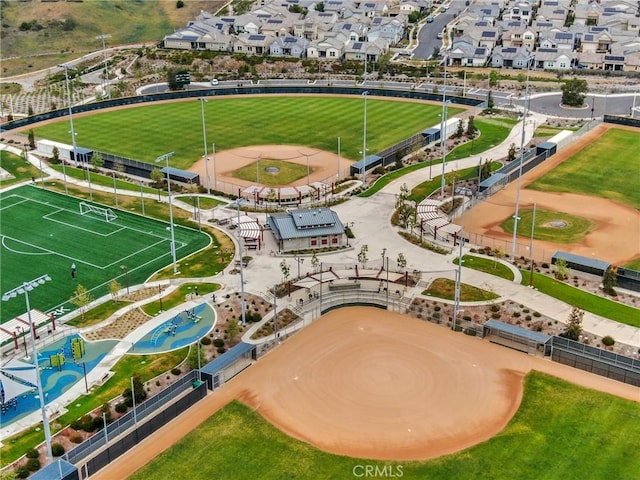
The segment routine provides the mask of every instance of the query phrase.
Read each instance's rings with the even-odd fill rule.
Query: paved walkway
[[[425,250],[402,240],[397,229],[389,221],[393,213],[396,197],[404,183],[411,188],[442,173],[442,164],[431,169],[425,168],[399,178],[370,198],[353,197],[348,201],[333,207],[344,223],[352,223],[356,238],[350,240],[350,248],[334,253],[317,255],[321,262],[357,264],[357,255],[363,245],[367,245],[370,259],[384,254],[394,261],[401,252],[407,260],[407,269],[422,271],[425,282],[437,277],[454,278],[455,266],[452,261],[459,255],[457,250],[445,256]],[[528,287],[491,275],[462,267],[462,282],[495,292],[502,297],[524,305],[560,322],[567,322],[571,306]],[[282,281],[282,273],[279,265],[283,258],[272,253],[278,250],[274,240],[267,233],[263,250],[249,252],[253,259],[244,270],[245,291],[264,296],[271,286]],[[171,318],[186,307],[182,305],[155,317],[146,327],[124,338],[104,360],[89,373],[89,384],[101,383],[120,357],[126,353],[135,341],[156,326]],[[640,329],[618,323],[586,312],[583,321],[584,331],[600,336],[611,335],[618,342],[630,345],[637,350],[640,346]],[[502,158],[506,156],[512,142],[519,146],[522,139],[522,124],[520,121],[513,129],[505,141],[492,149],[461,160],[448,162],[444,166],[444,173],[477,165],[481,160]],[[230,267],[216,276],[195,280],[219,283],[222,287],[215,295],[219,303],[227,293],[237,293],[240,289],[240,278]],[[532,113],[525,121],[525,144],[532,138],[535,127],[545,120],[544,115]],[[202,211],[202,220],[231,217],[237,212],[234,208],[219,207],[210,211]],[[295,277],[299,267],[301,276],[313,271],[309,256],[297,266],[296,258],[285,256]],[[84,393],[84,385],[76,385],[58,399],[57,404],[66,405]],[[38,422],[40,413],[36,413],[10,426],[13,431],[19,431]],[[191,212],[193,207],[175,198],[173,205]],[[50,177],[61,178],[61,173],[46,166],[43,171]],[[180,284],[195,279],[171,279],[169,289],[175,288]],[[38,168],[39,160],[30,153],[28,160]],[[12,146],[0,145],[16,154],[20,154],[21,150]],[[86,183],[67,177],[68,182],[86,187]],[[94,185],[93,189],[113,193],[113,189]],[[411,297],[420,292],[417,288],[408,290],[405,295]],[[118,195],[141,195],[134,192],[119,191]],[[294,304],[284,302],[278,308],[285,308]],[[263,214],[249,214],[262,220]],[[153,194],[143,194],[148,198],[158,198]],[[108,322],[123,312],[117,312]],[[227,231],[235,243],[233,233]],[[4,438],[7,429],[0,432]],[[165,289],[163,296],[171,291]],[[166,195],[161,201],[167,201]]]

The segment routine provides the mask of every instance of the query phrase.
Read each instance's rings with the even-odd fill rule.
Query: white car
[[[210,83],[212,87],[213,86],[219,85],[219,81],[218,80],[214,78],[215,79],[212,79]]]
[[[444,38],[443,37],[443,33],[441,32],[440,32],[437,34],[437,38],[440,39]]]

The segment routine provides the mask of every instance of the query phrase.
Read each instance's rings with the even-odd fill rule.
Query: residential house
[[[367,34],[366,39],[371,42],[379,40],[383,40],[390,45],[396,45],[404,38],[405,30],[405,23],[402,21],[407,18],[403,15],[393,17],[377,17],[373,19],[371,25]]]
[[[344,52],[344,59],[364,62],[373,63],[377,62],[381,56],[388,50],[388,45],[385,45],[384,42],[378,42],[383,45],[371,42],[356,42],[350,41],[345,45]]]
[[[247,13],[235,17],[234,28],[237,34],[245,33],[250,34],[257,34],[261,33],[262,21],[258,16],[251,13]]]
[[[261,33],[267,35],[271,35],[276,37],[283,36],[287,36],[293,34],[293,26],[297,20],[291,17],[286,18],[270,18],[262,23],[262,29]]]
[[[598,3],[592,2],[586,4],[579,2],[574,7],[574,23],[581,24],[589,26],[594,25],[598,25],[600,17],[605,9]]]
[[[344,52],[345,44],[333,38],[327,38],[320,40],[312,41],[307,49],[307,57],[309,58],[333,60],[339,60],[343,58]]]
[[[538,11],[536,17],[536,21],[541,22],[539,21],[547,22],[551,23],[555,28],[562,28],[565,24],[568,13],[568,9],[557,6],[553,6],[548,4],[542,6]]]
[[[608,53],[613,42],[613,38],[609,32],[605,31],[598,31],[600,32],[588,33],[583,35],[581,42],[581,48],[582,52],[604,53]]]
[[[603,54],[603,69],[606,71],[623,71],[625,66],[626,61],[625,56],[612,55],[608,54]]]
[[[269,48],[271,44],[276,38],[268,35],[242,33],[237,36],[233,44],[233,51],[236,53],[242,53],[248,55],[265,55],[269,53]]]
[[[491,55],[490,66],[494,68],[502,68],[525,69],[527,68],[528,61],[531,55],[529,50],[525,47],[499,47],[501,46],[495,48]]]
[[[532,9],[531,5],[525,2],[518,2],[511,6],[506,8],[502,16],[503,20],[517,20],[525,22],[528,24],[531,22],[532,14]]]
[[[540,35],[539,48],[551,49],[556,48],[560,50],[573,51],[577,43],[574,32],[568,32],[555,30],[551,30]]]
[[[269,47],[269,55],[276,56],[302,58],[306,56],[307,48],[311,42],[307,39],[293,36],[280,36],[275,38]]]
[[[517,28],[506,31],[502,34],[502,45],[506,47],[526,47],[530,50],[535,50],[537,35],[533,29],[527,28]]]
[[[561,70],[568,70],[574,67],[573,66],[575,55],[573,52],[567,52],[556,49],[550,49],[540,48],[535,51],[535,66],[540,69]]]

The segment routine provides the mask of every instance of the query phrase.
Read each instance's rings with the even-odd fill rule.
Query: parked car
[[[437,37],[438,39],[442,39],[443,38],[443,34],[442,32],[438,32]]]
[[[219,85],[219,81],[218,80],[214,78],[215,79],[212,79],[210,83],[212,87],[213,86]]]
[[[434,20],[433,16],[429,16],[427,19],[427,23],[432,23]]]

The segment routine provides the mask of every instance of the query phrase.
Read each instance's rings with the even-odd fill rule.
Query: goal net
[[[110,222],[116,219],[117,215],[109,208],[94,205],[84,202],[79,203],[81,215],[94,214],[100,217],[105,219],[105,221]]]

